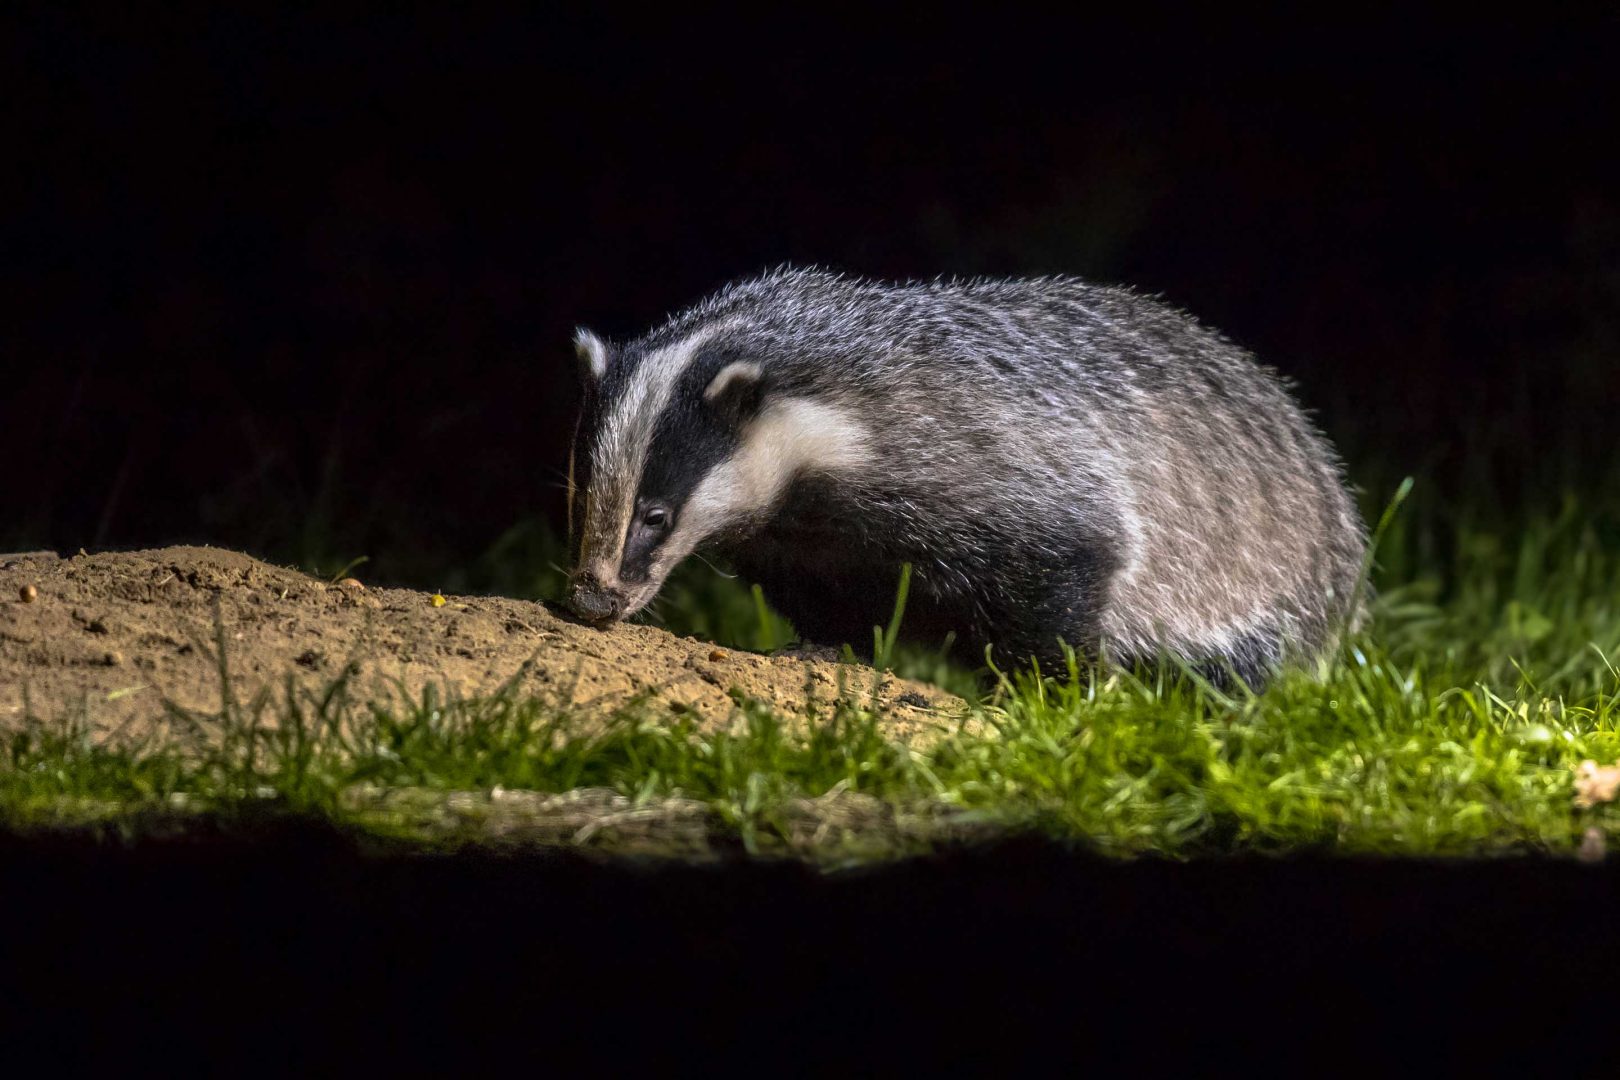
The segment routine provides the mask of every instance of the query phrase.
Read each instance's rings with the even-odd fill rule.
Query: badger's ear
[[[608,365],[608,348],[605,342],[587,328],[577,328],[574,338],[575,349],[580,363],[582,373],[586,380],[593,383],[600,381],[606,372]]]
[[[749,418],[757,411],[761,396],[763,380],[763,369],[758,363],[751,361],[734,361],[723,366],[708,384],[703,395],[705,402],[732,423],[739,424]]]

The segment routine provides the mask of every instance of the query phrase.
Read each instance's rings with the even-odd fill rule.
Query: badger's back
[[[1173,308],[1127,291],[1065,279],[887,285],[788,270],[732,286],[647,336],[648,347],[711,331],[748,344],[783,395],[821,402],[856,421],[869,444],[861,466],[826,475],[806,474],[789,489],[764,527],[733,545],[733,553],[795,620],[840,633],[880,618],[899,562],[914,563],[917,615],[924,630],[945,629],[1019,653],[1052,654],[1057,638],[1129,659],[1169,649],[1195,660],[1228,660],[1252,678],[1291,650],[1318,650],[1347,613],[1363,553],[1363,532],[1334,454],[1275,375],[1229,341]],[[859,590],[862,611],[841,622],[830,594]]]

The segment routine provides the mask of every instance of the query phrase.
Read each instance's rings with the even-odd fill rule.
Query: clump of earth
[[[938,689],[860,666],[747,653],[673,635],[655,627],[627,624],[600,629],[581,624],[549,604],[496,597],[450,596],[321,580],[235,552],[205,546],[62,556],[51,553],[0,555],[0,724],[30,714],[45,719],[82,715],[99,731],[137,732],[164,719],[168,702],[188,710],[218,710],[223,696],[216,644],[222,637],[234,700],[246,702],[265,689],[280,695],[288,679],[317,688],[348,672],[351,694],[392,705],[433,685],[445,694],[476,698],[510,687],[588,717],[610,715],[633,702],[690,717],[709,730],[736,722],[739,697],[760,702],[787,717],[804,716],[843,698],[876,710],[893,738],[940,730],[961,714],[962,701]]]

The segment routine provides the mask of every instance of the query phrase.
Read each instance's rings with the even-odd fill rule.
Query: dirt
[[[431,685],[464,697],[490,694],[513,679],[517,689],[600,718],[636,699],[711,729],[735,722],[740,713],[733,691],[795,717],[845,696],[878,709],[896,739],[941,730],[959,715],[963,702],[939,690],[854,665],[771,657],[725,649],[642,625],[589,628],[544,603],[494,597],[448,596],[348,582],[335,585],[228,550],[177,546],[155,550],[60,557],[52,553],[0,555],[0,720],[86,715],[98,730],[135,731],[162,722],[166,700],[188,709],[218,710],[222,684],[214,644],[222,631],[233,694],[242,702],[266,688],[279,693],[288,677],[317,688],[349,670],[352,690],[389,704]]]

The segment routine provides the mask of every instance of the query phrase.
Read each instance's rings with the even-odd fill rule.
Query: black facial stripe
[[[622,581],[632,584],[644,582],[649,578],[652,561],[662,543],[669,536],[669,530],[649,528],[640,524],[639,520],[633,519],[629,528],[620,565],[619,576]]]
[[[720,369],[735,358],[728,350],[704,349],[682,375],[663,414],[659,417],[638,496],[647,500],[661,502],[670,507],[678,519],[680,508],[695,487],[713,466],[731,456],[738,443],[738,432],[703,399],[703,394]]]
[[[661,542],[680,525],[683,509],[694,490],[711,471],[734,453],[739,441],[739,433],[702,398],[705,391],[722,366],[743,358],[734,350],[718,345],[701,349],[676,383],[666,408],[655,427],[627,534],[620,574],[625,581],[645,581]],[[648,504],[658,503],[669,509],[669,526],[661,530],[642,527],[639,521]]]
[[[608,369],[600,379],[587,382],[586,404],[590,423],[583,429],[594,435],[597,426],[610,413],[610,406],[620,398],[632,382],[632,377],[641,360],[640,354],[627,350],[612,352]]]

